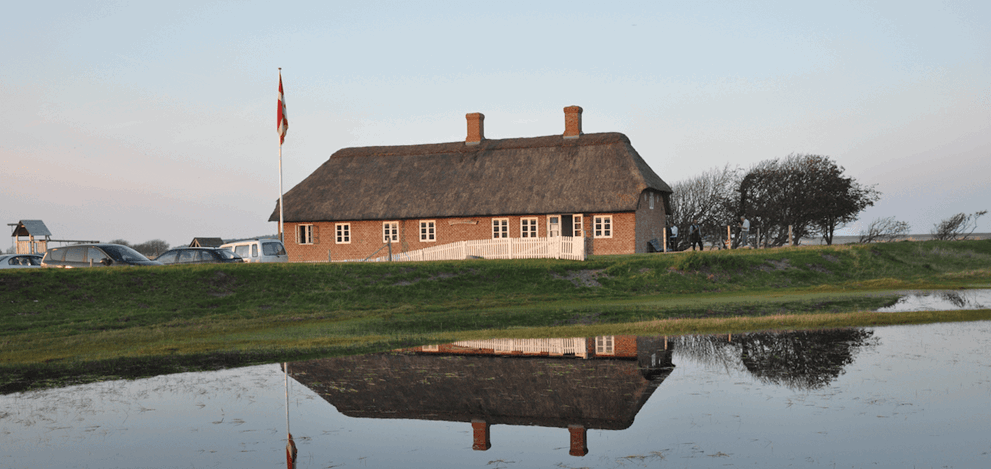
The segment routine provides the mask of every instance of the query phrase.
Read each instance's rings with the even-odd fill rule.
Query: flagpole
[[[284,246],[285,245],[284,232],[284,222],[283,185],[282,154],[282,146],[284,137],[280,135],[279,156],[279,190],[280,194],[279,201],[279,230],[280,240]],[[280,91],[280,100],[285,98],[281,97],[282,90],[281,73],[281,67],[279,67]],[[284,105],[280,101],[280,108]]]

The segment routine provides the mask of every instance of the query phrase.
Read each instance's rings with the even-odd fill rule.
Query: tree
[[[860,234],[859,243],[886,242],[892,241],[898,237],[907,234],[910,229],[910,225],[906,222],[896,220],[895,217],[878,218],[871,222]]]
[[[959,213],[941,221],[940,223],[935,224],[931,233],[934,239],[941,240],[954,240],[958,239],[965,240],[977,229],[977,220],[982,216],[988,213],[986,209],[969,215],[963,213]]]
[[[788,241],[788,226],[792,228],[793,243],[797,244],[802,237],[820,235],[827,244],[832,244],[835,230],[857,219],[859,213],[879,200],[881,194],[872,186],[862,186],[852,178],[843,175],[844,169],[825,156],[801,154],[793,154],[781,160],[768,160],[757,164],[744,176],[740,184],[740,202],[737,214],[751,218],[752,230],[760,229],[760,237],[765,246],[780,246]]]
[[[156,257],[169,249],[169,244],[163,240],[157,238],[156,240],[152,240],[132,246],[137,251],[149,257]]]
[[[672,185],[673,192],[670,198],[672,213],[669,219],[670,223],[679,227],[679,249],[683,249],[689,244],[688,229],[693,220],[698,220],[704,237],[703,242],[708,241],[714,246],[721,242],[723,228],[732,221],[738,201],[738,188],[740,180],[740,170],[727,165],[721,168],[716,167],[690,179],[679,181]]]

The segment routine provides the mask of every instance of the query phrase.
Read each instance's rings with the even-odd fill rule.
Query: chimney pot
[[[582,425],[569,425],[568,429],[570,433],[570,448],[569,455],[581,457],[588,454],[587,441],[587,429]]]
[[[583,109],[579,106],[569,106],[564,108],[565,118],[565,130],[563,137],[568,139],[573,138],[578,138],[582,133],[582,115]]]
[[[465,142],[470,145],[479,144],[484,138],[484,115],[481,113],[466,113],[467,125],[467,136]]]
[[[473,430],[473,442],[472,449],[478,451],[484,451],[490,449],[491,445],[489,433],[490,429],[490,424],[483,420],[473,419],[471,423]]]

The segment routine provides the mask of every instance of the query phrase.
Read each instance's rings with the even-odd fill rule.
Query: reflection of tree
[[[708,365],[718,365],[735,369],[744,368],[758,379],[766,383],[782,385],[795,390],[811,390],[825,387],[844,372],[843,368],[852,363],[860,348],[876,345],[872,331],[859,329],[836,329],[821,331],[799,331],[756,333],[726,336],[687,336],[679,338],[675,349],[679,353]]]
[[[958,308],[962,308],[966,307],[968,302],[966,298],[958,292],[948,291],[938,292],[937,291],[936,296],[953,305]]]
[[[861,329],[838,329],[822,331],[795,331],[791,332],[747,334],[734,344],[740,350],[741,359],[748,370],[756,377],[764,382],[780,384],[792,389],[811,390],[825,387],[844,372],[843,367],[852,363],[860,347],[875,344],[872,340],[873,332]]]

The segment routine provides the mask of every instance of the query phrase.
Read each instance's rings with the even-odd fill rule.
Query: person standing
[[[677,225],[672,225],[669,230],[670,234],[669,239],[670,249],[673,251],[677,251],[678,243],[678,229]]]
[[[748,241],[750,228],[750,224],[749,220],[744,217],[746,216],[741,216],[740,231],[738,247],[744,247],[748,246]]]
[[[701,234],[700,227],[698,220],[695,218],[689,228],[689,240],[691,244],[692,250],[695,251],[696,243],[698,246],[700,251],[704,250],[703,247]]]

